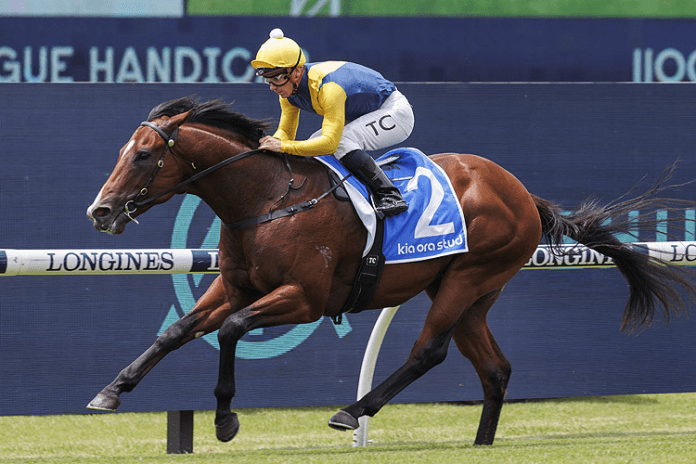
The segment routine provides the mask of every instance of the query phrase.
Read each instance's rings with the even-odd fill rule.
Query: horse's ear
[[[186,111],[188,112],[178,114],[174,116],[173,116],[167,120],[166,125],[168,127],[173,126],[178,127],[184,123],[188,118],[190,114],[190,111]]]

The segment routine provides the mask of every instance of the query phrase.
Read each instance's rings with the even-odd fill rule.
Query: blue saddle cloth
[[[456,253],[468,252],[467,232],[463,212],[450,181],[444,171],[419,150],[414,148],[399,148],[388,152],[377,160],[386,174],[400,191],[409,208],[405,213],[385,218],[385,223],[383,252],[387,264],[411,262],[435,258]],[[363,223],[368,231],[368,238],[364,253],[370,250],[374,237],[376,218],[370,203],[368,190],[352,175],[347,181],[346,189]],[[316,158],[327,165],[343,178],[349,174],[345,167],[330,154]]]

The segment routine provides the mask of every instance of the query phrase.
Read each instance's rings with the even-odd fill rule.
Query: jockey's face
[[[270,85],[270,89],[276,93],[282,98],[287,98],[295,92],[304,72],[304,67],[303,67],[293,69],[287,68],[288,73],[280,74],[276,79],[276,77],[269,79],[265,78],[264,80]]]

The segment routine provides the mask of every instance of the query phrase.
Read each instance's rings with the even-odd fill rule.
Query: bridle
[[[175,144],[179,133],[178,126],[169,137],[160,127],[149,121],[144,121],[139,125],[151,128],[166,142],[165,147],[158,161],[154,171],[145,185],[134,198],[126,202],[124,206],[124,214],[132,221],[138,224],[137,220],[131,216],[139,208],[150,204],[162,197],[196,181],[201,178],[234,162],[262,152],[268,152],[264,149],[253,149],[228,158],[200,172],[195,174],[176,185],[155,195],[145,198],[149,188],[158,172],[164,165],[164,158],[168,152],[190,164],[195,171],[196,166],[171,150]],[[318,197],[281,209],[269,211],[268,213],[249,218],[235,223],[223,223],[224,227],[231,230],[237,230],[271,221],[279,218],[293,215],[311,209],[321,200],[342,186],[351,174],[341,179],[327,191]],[[286,167],[291,172],[291,178],[288,187],[288,191],[301,188],[304,182],[298,187],[293,186],[294,180],[291,167],[287,159],[287,155],[283,154]],[[279,201],[285,198],[286,194]]]
[[[164,166],[164,158],[168,152],[189,164],[196,170],[195,164],[186,160],[180,156],[174,153],[172,149],[176,142],[179,132],[178,126],[173,132],[170,137],[157,125],[149,121],[144,121],[139,125],[148,127],[152,129],[166,142],[165,147],[150,178],[134,198],[126,202],[124,206],[124,214],[132,221],[138,224],[137,220],[131,216],[134,213],[141,207],[151,204],[160,198],[196,181],[200,178],[236,161],[266,150],[255,149],[244,152],[222,161],[188,178],[176,185],[164,191],[152,196],[145,198],[151,185],[160,169]]]

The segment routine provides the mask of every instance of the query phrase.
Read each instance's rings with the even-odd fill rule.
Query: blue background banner
[[[696,97],[696,87],[649,84],[402,84],[398,85],[413,104],[417,123],[407,143],[429,154],[448,151],[476,153],[496,161],[516,175],[535,194],[571,208],[590,195],[606,202],[623,194],[645,177],[644,189],[671,163],[681,158],[674,183],[696,178],[696,117],[690,104]],[[120,150],[154,106],[166,100],[192,94],[235,102],[236,110],[255,118],[278,118],[277,97],[261,84],[6,84],[0,93],[0,248],[215,248],[219,220],[194,197],[178,197],[150,211],[118,237],[97,233],[84,214],[112,169]],[[213,275],[150,276],[24,276],[0,278],[0,414],[82,413],[93,396],[153,342],[160,330],[188,309],[212,281]],[[522,271],[512,280],[488,317],[491,329],[514,367],[508,398],[521,398],[694,391],[696,387],[696,327],[693,319],[677,318],[667,327],[659,324],[635,337],[619,333],[620,317],[629,291],[616,269],[594,270]],[[238,363],[236,407],[348,404],[354,400],[364,348],[378,312],[348,315],[345,325],[334,327],[326,317],[315,324],[267,329],[246,335]],[[122,411],[213,409],[218,360],[215,336],[195,341],[166,357],[133,392],[123,395]],[[452,346],[448,359],[399,395],[395,401],[410,402],[481,399],[481,387],[472,367]],[[374,381],[379,382],[403,363],[421,328],[429,304],[422,294],[399,310],[383,344]],[[310,114],[301,120],[301,138],[313,133],[320,121]],[[655,231],[641,231],[641,241],[665,240]],[[674,190],[676,196],[694,200],[692,186]],[[681,232],[681,238],[693,240],[693,227]]]
[[[0,82],[192,82],[205,83],[253,81],[256,77],[249,63],[272,28],[279,27],[304,47],[310,62],[332,59],[358,62],[378,70],[390,80],[412,82],[619,82],[696,81],[696,38],[693,20],[662,19],[421,18],[330,18],[230,17],[143,18],[34,18],[0,17]]]

